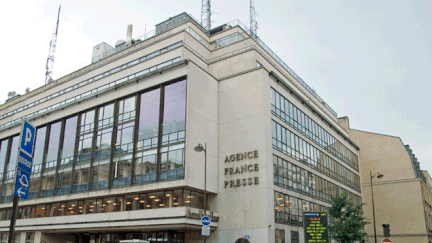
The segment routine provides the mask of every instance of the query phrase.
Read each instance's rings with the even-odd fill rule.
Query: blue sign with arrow
[[[30,183],[30,176],[32,168],[33,152],[33,147],[35,139],[35,133],[36,129],[32,124],[27,121],[24,121],[21,132],[20,145],[18,156],[18,162],[16,170],[15,186],[14,191],[14,195],[20,198],[28,199],[28,191]]]
[[[201,222],[203,226],[209,226],[211,222],[211,218],[208,216],[204,216],[201,218]]]

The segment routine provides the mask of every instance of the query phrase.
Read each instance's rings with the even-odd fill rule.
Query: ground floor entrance
[[[132,240],[134,239],[147,241],[151,243],[185,243],[185,232],[169,231],[160,231],[158,232],[124,232],[102,233],[82,233],[76,234],[76,243],[118,243],[123,240]]]

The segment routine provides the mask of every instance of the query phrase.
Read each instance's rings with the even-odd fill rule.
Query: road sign
[[[201,222],[203,226],[209,226],[211,222],[211,218],[207,216],[203,216],[201,219]]]
[[[18,197],[23,198],[27,198],[28,196],[28,189],[30,181],[30,173],[24,170],[21,170],[18,166],[16,173],[14,194],[15,195]]]
[[[250,236],[249,235],[245,235],[244,238],[244,240],[250,240]]]
[[[393,242],[389,239],[383,239],[382,243],[391,243]]]
[[[33,152],[33,146],[35,135],[35,127],[27,121],[24,121],[22,128],[23,128],[21,132],[21,137],[20,150],[27,154],[27,155],[31,157]]]
[[[35,128],[32,124],[27,121],[24,121],[21,132],[20,143],[20,148],[18,154],[18,162],[16,170],[15,181],[14,195],[20,198],[28,199],[28,191],[30,183],[30,176],[32,168],[32,162],[33,146],[35,138]]]
[[[202,228],[202,235],[205,236],[210,236],[210,226],[207,226],[203,225]]]

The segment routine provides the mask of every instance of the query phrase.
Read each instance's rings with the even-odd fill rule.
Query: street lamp
[[[370,170],[370,177],[371,187],[372,203],[373,215],[374,231],[374,235],[375,243],[377,243],[376,227],[375,218],[374,204],[373,191],[372,179],[373,179],[376,175],[378,179],[380,179],[384,176],[383,175],[379,173],[375,173],[372,177],[372,174]]]
[[[206,182],[206,142],[203,148],[202,144],[198,144],[194,149],[196,152],[200,152],[204,151],[205,159],[204,177],[204,216],[206,216],[207,203],[207,199]],[[206,236],[203,236],[203,242],[206,243]]]

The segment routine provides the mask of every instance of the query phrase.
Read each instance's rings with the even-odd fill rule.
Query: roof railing
[[[232,20],[225,25],[233,27],[238,26],[241,28],[252,38],[279,63],[283,67],[307,90],[329,111],[337,118],[337,113],[305,82],[278,56],[256,35],[245,26],[241,21],[237,20]],[[88,60],[68,70],[63,72],[59,75],[55,75],[56,79],[67,75],[86,66],[91,65],[93,59],[100,57],[106,58],[119,51],[114,49],[101,54],[97,57]],[[159,35],[166,32],[187,22],[188,22],[192,19],[194,23],[200,25],[199,21],[191,15],[187,15],[191,18],[174,18],[172,22],[170,22],[169,27],[162,32],[157,34]],[[135,42],[141,42],[156,36],[156,30],[152,30],[137,38],[133,39]],[[46,83],[42,82],[31,88],[32,90],[41,87]],[[5,103],[6,99],[0,102],[0,104]],[[121,50],[122,50],[129,46],[124,46]],[[201,29],[204,28],[201,26],[197,26]],[[204,33],[208,34],[207,32]]]

